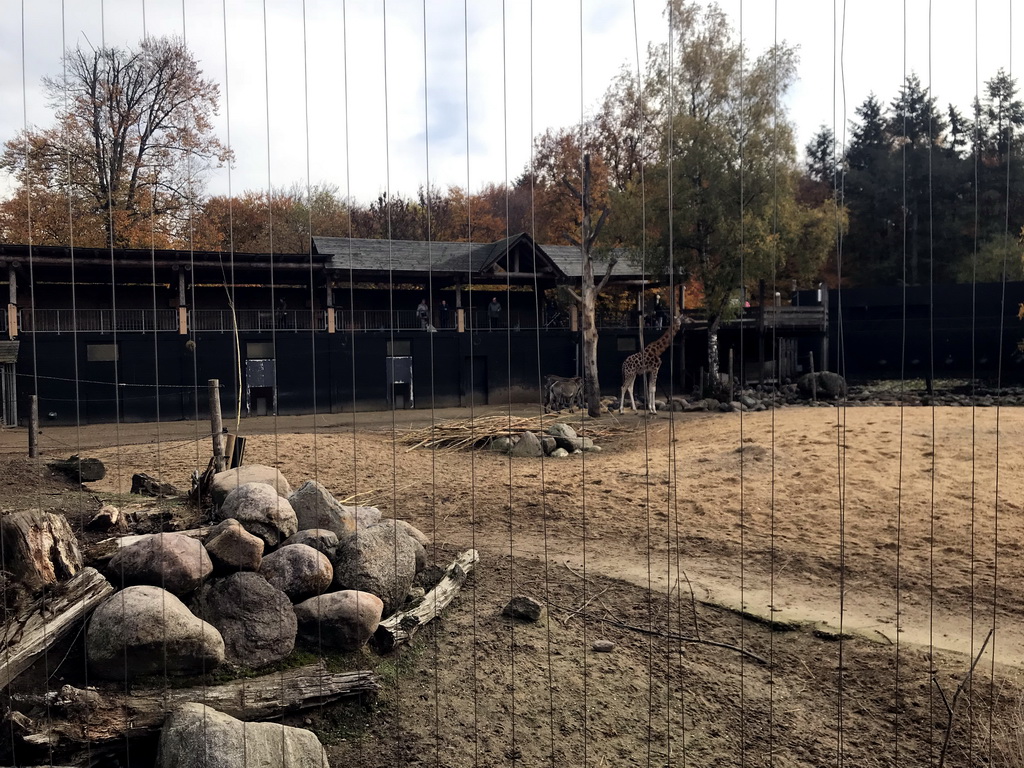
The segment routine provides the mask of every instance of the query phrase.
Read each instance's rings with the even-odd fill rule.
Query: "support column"
[[[465,333],[465,311],[462,305],[462,292],[461,285],[456,285],[456,299],[455,297],[456,309],[457,333]]]
[[[8,268],[9,296],[7,307],[7,316],[8,334],[10,339],[15,339],[18,334],[17,281],[15,267],[15,263],[9,263]]]
[[[336,315],[333,303],[333,288],[330,280],[328,279],[326,287],[326,309],[327,331],[330,335],[336,333]]]
[[[570,305],[570,330],[573,332],[579,332],[579,323],[578,316],[579,312],[577,304]]]
[[[175,268],[178,274],[178,331],[180,335],[187,335],[188,331],[188,325],[186,301],[185,276],[183,267],[178,264]]]

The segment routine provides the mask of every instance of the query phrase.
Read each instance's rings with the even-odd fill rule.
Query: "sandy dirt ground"
[[[1024,751],[1007,724],[1020,723],[1019,682],[1024,645],[1022,410],[1009,408],[792,407],[761,413],[607,417],[595,423],[600,451],[558,459],[516,459],[486,451],[408,450],[408,434],[446,420],[485,416],[462,410],[246,419],[247,462],[277,465],[294,486],[315,478],[339,497],[376,505],[387,515],[407,519],[432,537],[434,561],[442,565],[470,546],[481,552],[479,570],[445,618],[421,633],[418,645],[393,659],[393,683],[374,708],[324,711],[311,720],[336,760],[369,765],[498,765],[521,759],[523,765],[711,765],[725,762],[811,766],[847,760],[856,765],[935,764],[949,724],[943,695],[950,699],[994,625],[996,632],[958,702],[945,765],[1024,765]],[[195,424],[173,424],[45,428],[41,444],[49,456],[79,453],[104,459],[109,475],[88,488],[97,495],[125,493],[136,470],[187,488],[191,470],[206,468],[209,438]],[[512,594],[530,594],[548,603],[548,619],[540,625],[514,624],[499,614]],[[0,432],[0,453],[23,453],[24,431]],[[31,502],[33,490],[4,488],[3,508]],[[617,643],[610,655],[590,650],[598,637]],[[761,660],[693,639],[741,647]],[[47,506],[42,485],[35,505]]]

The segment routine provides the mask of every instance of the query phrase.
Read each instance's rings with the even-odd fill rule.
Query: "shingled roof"
[[[535,244],[529,234],[520,233],[493,243],[437,242],[320,237],[313,237],[315,253],[327,257],[326,266],[331,270],[377,273],[386,272],[408,275],[447,274],[452,276],[498,274],[502,272],[499,262],[507,255],[517,250],[521,253],[536,254],[537,260],[548,277],[560,280],[580,278],[581,266],[579,247]],[[613,270],[613,276],[623,279],[641,276],[627,260],[621,258]]]

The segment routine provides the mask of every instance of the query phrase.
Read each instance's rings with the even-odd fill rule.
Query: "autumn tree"
[[[701,286],[708,325],[708,369],[713,374],[719,370],[718,334],[722,322],[739,312],[739,292],[762,279],[791,272],[807,278],[818,273],[831,247],[839,212],[830,198],[809,203],[797,199],[798,177],[793,132],[784,112],[783,97],[795,79],[795,50],[782,44],[751,60],[720,7],[683,0],[669,0],[668,8],[674,43],[652,47],[644,87],[632,86],[632,92],[643,98],[640,113],[651,116],[653,159],[646,161],[644,190],[634,182],[616,201],[616,235],[627,238],[631,229],[635,241],[645,234],[646,250],[640,251],[647,265],[681,281],[694,280]],[[622,88],[626,77],[613,86]]]
[[[55,115],[55,125],[44,129],[30,129],[5,142],[0,167],[12,174],[18,185],[2,216],[5,237],[41,242],[35,234],[10,229],[20,217],[18,207],[24,208],[26,227],[30,207],[43,242],[68,243],[73,219],[76,242],[101,241],[118,247],[183,242],[200,203],[206,171],[228,160],[230,154],[213,133],[213,121],[219,105],[219,85],[204,77],[196,59],[178,37],[145,38],[136,48],[105,47],[67,50],[61,76],[44,78],[43,85]]]

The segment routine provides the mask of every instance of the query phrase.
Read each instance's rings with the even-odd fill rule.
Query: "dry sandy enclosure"
[[[782,765],[1024,765],[1020,674],[1024,650],[1022,411],[1018,408],[789,407],[762,413],[608,417],[592,422],[601,451],[557,459],[514,459],[488,451],[408,450],[408,432],[497,413],[461,410],[246,419],[247,462],[278,466],[294,486],[315,478],[340,498],[354,498],[414,524],[432,537],[434,562],[443,565],[469,546],[481,552],[478,569],[444,617],[417,634],[413,647],[381,660],[369,651],[351,664],[376,666],[386,686],[377,703],[328,708],[300,721],[320,733],[335,765]],[[76,502],[60,501],[70,518],[90,516],[99,497],[128,492],[132,472],[143,471],[185,488],[192,469],[204,469],[210,453],[204,425],[176,424],[44,428],[41,445],[48,456],[92,455],[105,461],[109,473]],[[549,606],[541,624],[513,623],[499,613],[510,595],[531,594]],[[54,505],[47,491],[8,478],[0,508]],[[0,452],[23,454],[24,431],[0,432]],[[993,626],[995,631],[970,678],[967,672]],[[591,650],[598,638],[616,643],[611,654]],[[963,681],[952,718],[945,706]]]

